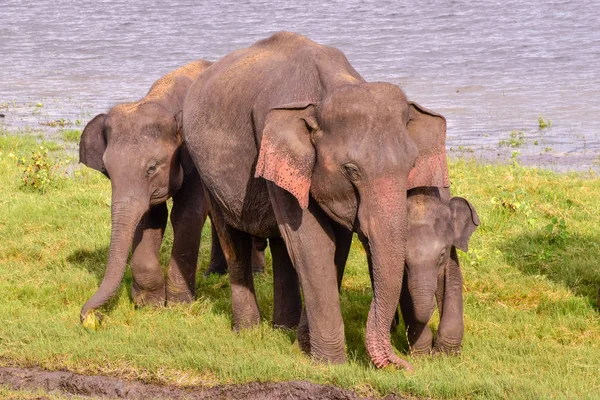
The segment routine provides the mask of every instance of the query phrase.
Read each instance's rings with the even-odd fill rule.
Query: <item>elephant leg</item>
[[[257,238],[253,237],[252,240],[253,245],[252,246],[252,269],[253,273],[263,273],[265,265],[264,264],[264,251],[266,247],[266,239]]]
[[[337,274],[338,291],[341,291],[341,285],[347,260],[352,242],[353,232],[335,223],[331,223],[335,237],[335,247],[336,245],[334,260],[336,266]]]
[[[273,322],[274,327],[278,327],[290,329],[297,328],[302,310],[302,302],[297,274],[289,255],[283,239],[279,238],[271,238],[269,241],[271,248],[273,263],[274,299]],[[254,248],[255,252],[259,250]]]
[[[309,328],[309,338],[311,355],[316,359],[328,362],[337,363],[345,362],[346,358],[344,346],[344,327],[340,307],[339,293],[337,287],[337,273],[335,263],[335,239],[333,230],[327,218],[319,208],[312,204],[305,210],[301,209],[295,197],[286,191],[268,182],[269,194],[279,228],[292,262],[298,273],[304,297],[305,307],[305,315]]]
[[[206,277],[212,274],[224,275],[227,274],[228,268],[226,260],[218,238],[218,235],[214,224],[211,219],[211,257],[209,266],[204,275]]]
[[[219,240],[222,249],[228,265],[231,290],[234,329],[237,330],[254,326],[260,322],[260,314],[254,288],[251,262],[252,242],[252,237],[247,233],[237,230],[226,223],[220,210],[208,195],[210,201],[212,222],[214,223]]]
[[[331,223],[334,232],[336,249],[335,250],[334,262],[336,266],[338,291],[341,291],[341,285],[347,260],[352,242],[352,238],[353,232],[335,223]],[[299,323],[297,336],[300,348],[306,353],[310,354],[310,335],[306,311],[304,308]]]
[[[444,284],[442,304],[440,305],[438,296],[438,307],[441,315],[439,328],[435,340],[434,349],[434,353],[456,354],[460,353],[461,346],[464,333],[463,299],[462,290],[462,285],[463,281],[458,259],[456,249],[452,247],[450,259],[449,259],[444,276]]]
[[[406,332],[411,354],[416,355],[423,355],[430,354],[432,348],[433,336],[430,328],[428,324],[419,323],[414,314],[414,308],[411,296],[408,287],[407,278],[406,273],[403,278],[403,286],[400,298],[400,307],[403,319],[405,324]]]
[[[135,304],[139,306],[148,305],[164,305],[165,301],[165,283],[163,271],[159,261],[159,253],[167,221],[168,213],[166,202],[150,208],[144,215],[138,224],[134,236],[132,246],[131,269],[133,278],[132,293],[132,297]]]
[[[174,239],[170,262],[167,271],[166,297],[168,303],[175,303],[190,302],[194,300],[195,296],[197,262],[202,230],[207,214],[208,205],[205,199],[204,191],[199,177],[194,171],[194,175],[186,175],[183,185],[174,197],[171,217]]]

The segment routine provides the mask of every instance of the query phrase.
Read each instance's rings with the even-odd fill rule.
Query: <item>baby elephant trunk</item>
[[[127,201],[113,201],[111,214],[112,224],[110,247],[105,275],[101,284],[97,291],[86,303],[83,307],[80,314],[80,319],[83,322],[90,317],[94,310],[102,306],[115,294],[121,283],[125,271],[129,250],[132,244],[134,233],[138,223],[148,207],[148,204],[130,199]]]
[[[409,291],[413,305],[413,310],[416,322],[420,324],[427,324],[429,321],[433,313],[435,305],[435,296],[436,286],[428,285],[414,286],[409,284]]]

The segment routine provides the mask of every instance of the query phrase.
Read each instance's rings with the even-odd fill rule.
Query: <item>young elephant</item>
[[[400,301],[401,312],[406,326],[408,340],[413,354],[429,354],[432,350],[433,336],[428,324],[434,308],[434,297],[437,301],[441,318],[432,352],[453,353],[460,352],[464,329],[463,318],[462,278],[455,247],[467,252],[470,237],[480,222],[475,209],[468,201],[460,197],[450,197],[448,189],[421,187],[408,190],[407,199],[408,221],[408,237],[406,251],[405,271]]]
[[[181,134],[183,101],[189,86],[212,62],[200,60],[188,64],[166,75],[155,82],[145,97],[136,102],[117,104],[105,114],[99,114],[88,123],[83,132],[80,143],[80,162],[105,174],[112,182],[112,230],[108,261],[104,278],[98,290],[83,307],[80,315],[82,322],[114,295],[122,280],[130,247],[132,247],[131,267],[133,278],[132,296],[137,305],[190,301],[194,298],[196,265],[202,227],[207,215],[207,206],[199,176],[193,167],[184,169],[181,160],[186,155]],[[167,273],[166,282],[158,258],[168,214],[166,200],[173,197],[171,217],[174,234],[173,250]]]

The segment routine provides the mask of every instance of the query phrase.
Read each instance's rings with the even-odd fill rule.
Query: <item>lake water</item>
[[[596,169],[600,146],[600,1],[491,1],[443,0],[400,2],[386,0],[342,1],[193,1],[165,0],[152,5],[126,0],[75,1],[53,0],[0,0],[0,114],[0,124],[9,131],[25,128],[51,135],[59,128],[47,124],[81,129],[94,115],[119,102],[136,100],[144,95],[154,80],[171,70],[197,58],[215,60],[236,49],[245,47],[280,30],[297,31],[320,43],[334,46],[344,51],[353,66],[369,81],[387,81],[400,85],[411,99],[444,115],[448,122],[448,148],[451,154],[504,161],[517,149],[520,163],[559,169]],[[539,129],[538,117],[551,120],[551,128]]]

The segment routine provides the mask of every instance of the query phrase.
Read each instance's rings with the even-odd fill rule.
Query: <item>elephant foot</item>
[[[211,261],[208,268],[204,273],[203,275],[205,278],[211,275],[212,274],[221,275],[226,275],[228,272],[228,268],[226,263],[224,262],[215,262]]]
[[[431,344],[430,346],[418,347],[410,346],[410,353],[411,355],[416,357],[423,356],[427,356],[431,354],[432,353],[432,349]]]
[[[305,310],[303,310],[300,319],[297,330],[297,338],[298,344],[300,348],[305,354],[310,355],[311,353],[310,339],[309,328]]]
[[[192,303],[195,299],[195,272],[188,279],[184,279],[178,269],[174,268],[170,266],[167,273],[166,286],[166,304]]]
[[[174,304],[190,303],[194,301],[195,297],[193,293],[186,289],[184,290],[175,290],[168,288],[166,296],[166,301],[167,305]]]
[[[236,316],[236,314],[234,311],[234,330],[237,331],[254,327],[259,325],[260,321],[260,315],[257,309],[256,311],[253,310],[248,310],[248,312],[242,313],[243,315]]]
[[[456,355],[460,354],[461,350],[461,341],[455,341],[437,337],[432,352],[432,354]]]
[[[274,318],[273,321],[273,327],[277,329],[287,329],[292,330],[297,328],[299,323],[299,316],[297,315],[290,315],[292,316],[288,316],[281,318]]]
[[[139,307],[146,306],[154,306],[156,307],[165,305],[166,298],[165,297],[165,287],[163,286],[157,289],[152,290],[139,288],[135,283],[132,287],[132,296],[134,304]]]
[[[345,350],[343,345],[321,347],[314,344],[310,344],[311,352],[310,354],[313,359],[319,362],[334,364],[342,364],[346,362],[346,357]]]
[[[298,293],[297,297],[291,295],[277,296],[276,294],[274,301],[273,324],[273,328],[295,329],[299,326],[302,312],[302,303]],[[306,326],[305,330],[308,332],[308,327]]]
[[[327,332],[327,336],[317,334],[313,331],[308,333],[309,324],[302,324],[299,330],[299,345],[304,352],[307,346],[310,350],[310,356],[316,361],[325,363],[338,364],[345,363],[346,359],[344,337],[344,328],[343,324],[335,331]],[[308,346],[304,342],[308,338],[309,342]],[[303,330],[302,337],[300,334]]]

